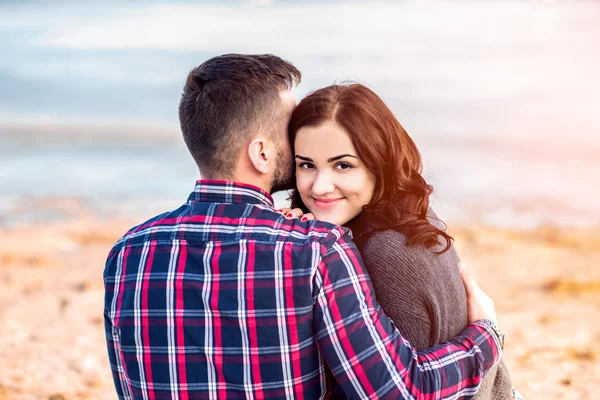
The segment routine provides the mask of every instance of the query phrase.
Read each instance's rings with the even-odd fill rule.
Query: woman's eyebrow
[[[327,162],[331,162],[336,161],[342,158],[347,157],[352,157],[358,159],[358,157],[350,154],[344,154],[340,155],[327,159]]]
[[[327,159],[328,164],[329,163],[335,161],[336,161],[345,157],[350,157],[358,159],[358,157],[350,154],[343,154]],[[304,161],[308,161],[313,162],[313,158],[312,160],[311,158],[299,155],[295,155],[295,158],[297,158]]]

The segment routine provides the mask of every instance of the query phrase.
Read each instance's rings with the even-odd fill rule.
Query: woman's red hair
[[[420,154],[415,144],[382,99],[371,90],[360,84],[331,85],[313,92],[301,101],[294,112],[289,125],[290,143],[294,144],[295,138],[299,129],[305,126],[318,126],[328,121],[335,121],[348,133],[363,164],[376,178],[375,188],[370,202],[364,206],[361,216],[363,225],[368,233],[380,230],[395,229],[407,235],[408,245],[422,244],[429,248],[438,244],[440,235],[445,239],[446,245],[441,254],[450,248],[452,237],[430,223],[428,219],[429,197],[433,191],[432,186],[427,184],[422,175],[422,163]],[[293,207],[299,207],[307,210],[298,193],[294,191],[291,198]]]

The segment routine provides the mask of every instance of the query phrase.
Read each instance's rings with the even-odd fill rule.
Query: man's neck
[[[271,193],[271,189],[270,185],[266,185],[262,180],[258,179],[254,179],[251,177],[241,176],[237,175],[232,177],[230,176],[226,177],[220,176],[201,176],[201,179],[208,180],[216,180],[234,182],[250,185],[257,187],[266,192],[270,194]]]

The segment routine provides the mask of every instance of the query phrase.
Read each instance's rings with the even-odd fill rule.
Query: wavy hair
[[[429,198],[434,188],[426,182],[422,176],[422,162],[420,154],[415,144],[382,99],[364,85],[352,83],[325,87],[310,94],[300,102],[294,112],[289,125],[289,137],[293,147],[298,130],[305,126],[318,126],[328,121],[335,121],[348,133],[362,163],[376,178],[373,195],[369,203],[364,206],[360,218],[366,234],[381,230],[393,229],[406,234],[408,246],[421,244],[429,248],[441,244],[440,237],[445,240],[446,245],[439,253],[447,251],[451,246],[452,237],[443,230],[439,229],[428,220]],[[291,196],[292,206],[308,210],[295,189]]]

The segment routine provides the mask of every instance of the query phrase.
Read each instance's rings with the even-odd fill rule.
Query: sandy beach
[[[115,240],[138,221],[128,219],[101,221],[89,214],[82,214],[67,221],[51,223],[23,225],[0,229],[0,326],[4,327],[0,340],[0,400],[34,400],[115,399],[115,394],[105,348],[102,313],[103,305],[102,273],[105,256]],[[519,231],[473,225],[450,227],[461,256],[466,260],[481,286],[494,298],[501,325],[507,335],[505,357],[515,385],[527,399],[594,399],[600,391],[600,268],[600,234],[592,230],[537,229],[533,231]]]

